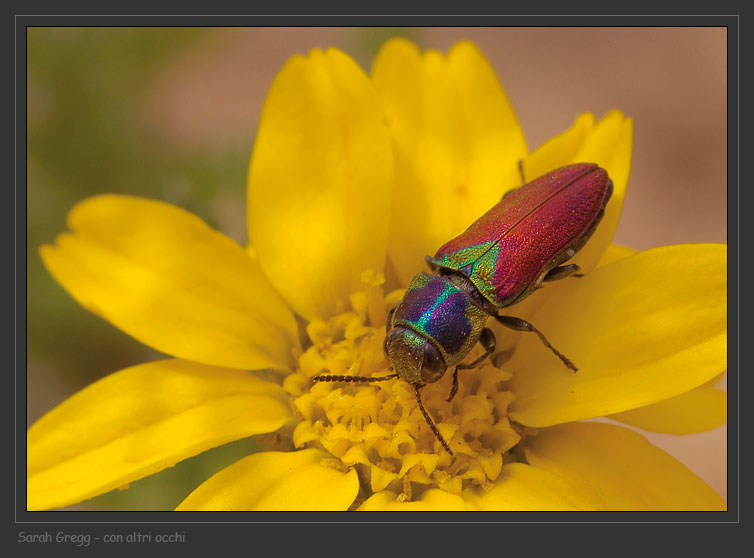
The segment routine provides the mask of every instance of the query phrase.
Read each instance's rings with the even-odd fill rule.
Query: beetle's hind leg
[[[551,345],[544,335],[530,323],[522,319],[510,316],[506,316],[496,315],[498,316],[493,316],[498,322],[507,327],[518,331],[533,332],[538,336],[545,346],[549,348],[567,367],[575,372],[578,371],[577,367],[566,357]]]
[[[548,282],[563,279],[570,276],[577,277],[582,277],[585,275],[577,272],[581,269],[577,264],[570,264],[558,266],[552,269],[543,277],[542,282]]]
[[[488,328],[484,328],[481,333],[479,340],[479,342],[485,350],[485,353],[470,363],[465,364],[461,363],[456,366],[453,375],[453,381],[450,395],[446,401],[448,402],[452,401],[458,390],[458,369],[470,369],[480,364],[494,352],[496,345],[496,339],[492,330]]]
[[[535,288],[541,288],[543,282],[549,282],[563,279],[570,276],[577,277],[582,277],[585,275],[578,273],[581,267],[576,264],[561,265],[574,256],[577,251],[572,248],[570,248],[563,252],[553,263],[555,266],[546,273],[540,276],[535,283]]]

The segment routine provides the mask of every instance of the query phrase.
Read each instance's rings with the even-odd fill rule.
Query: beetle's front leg
[[[496,339],[493,332],[488,328],[484,328],[481,333],[479,340],[479,342],[485,350],[485,353],[472,362],[467,364],[461,363],[456,366],[453,375],[453,381],[450,395],[446,401],[449,402],[453,399],[457,392],[458,388],[458,369],[469,369],[475,367],[489,357],[494,352],[496,345]]]
[[[493,316],[498,322],[507,327],[519,331],[523,331],[536,333],[545,346],[549,348],[552,352],[556,354],[566,366],[575,372],[578,370],[574,364],[566,357],[551,345],[544,335],[540,331],[527,321],[514,317],[497,315],[499,316]]]

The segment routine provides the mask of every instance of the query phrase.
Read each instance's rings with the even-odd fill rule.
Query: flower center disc
[[[504,389],[504,383],[511,375],[487,362],[478,368],[459,371],[459,390],[451,402],[446,402],[452,386],[452,369],[440,381],[424,386],[420,391],[423,403],[454,453],[453,457],[444,449],[427,424],[417,404],[413,387],[399,378],[375,383],[335,383],[313,382],[311,378],[319,374],[327,374],[380,377],[390,375],[383,348],[386,327],[369,325],[368,313],[377,318],[374,306],[390,308],[403,292],[397,291],[382,299],[381,289],[375,289],[368,295],[360,293],[351,297],[354,312],[344,312],[326,322],[314,320],[306,327],[311,344],[299,358],[299,368],[285,379],[282,387],[291,394],[294,414],[301,419],[292,432],[292,441],[295,448],[314,447],[326,450],[347,467],[356,466],[364,489],[373,493],[388,489],[401,494],[403,500],[414,499],[427,488],[436,487],[458,495],[471,486],[486,487],[500,475],[504,454],[519,442],[520,436],[511,426],[506,411],[514,395]],[[466,360],[471,360],[477,352],[473,350]]]

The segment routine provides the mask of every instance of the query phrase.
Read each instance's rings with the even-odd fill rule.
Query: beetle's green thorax
[[[446,366],[452,366],[460,362],[478,340],[488,316],[486,312],[474,303],[468,293],[447,278],[420,272],[412,281],[392,317],[391,328],[400,328],[406,330],[399,345],[391,346],[387,356],[400,375],[401,371],[396,360],[400,361],[406,376],[417,377],[420,371],[409,372],[407,367],[420,365],[418,345],[428,342],[438,350]],[[414,356],[402,354],[407,352]]]

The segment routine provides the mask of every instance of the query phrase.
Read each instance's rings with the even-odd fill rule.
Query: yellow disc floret
[[[317,320],[310,322],[306,328],[310,343],[299,359],[299,368],[285,379],[282,387],[291,394],[295,415],[301,419],[292,432],[292,441],[295,448],[314,447],[328,451],[346,466],[357,467],[366,494],[388,489],[401,494],[401,499],[411,499],[427,488],[436,487],[455,494],[473,486],[484,488],[497,478],[502,468],[505,453],[519,443],[520,437],[507,418],[507,409],[514,396],[504,387],[511,374],[488,363],[460,373],[458,392],[451,402],[447,402],[452,380],[450,370],[441,381],[424,386],[421,391],[422,401],[455,455],[445,451],[421,414],[413,387],[398,377],[378,383],[315,383],[311,378],[320,374],[377,377],[390,375],[389,364],[383,352],[385,310],[403,295],[400,290],[382,298],[380,288],[372,285],[368,292],[351,296],[353,311],[340,314],[326,322]]]

